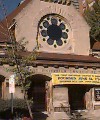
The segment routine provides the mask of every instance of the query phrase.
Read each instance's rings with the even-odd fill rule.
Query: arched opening
[[[51,79],[51,78],[45,75],[37,74],[38,75],[34,75],[29,78],[31,80],[31,84],[29,90],[28,91],[28,95],[29,99],[33,99],[33,111],[45,111],[47,106],[47,102],[46,93],[47,93],[46,89],[47,91],[46,86],[47,81],[50,81]]]

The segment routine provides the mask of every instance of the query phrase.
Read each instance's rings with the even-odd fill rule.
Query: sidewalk
[[[46,120],[70,120],[71,116],[70,118],[70,115],[67,115],[66,112],[54,112],[53,114],[52,112]]]
[[[100,120],[100,109],[98,110],[89,110],[91,111],[86,110],[80,111],[71,115],[69,115],[64,112],[60,113],[61,112],[57,112],[53,113],[50,115],[49,116],[46,120]]]
[[[81,113],[83,118],[87,118],[91,120],[100,120],[100,109],[96,110],[94,110],[86,111]]]
[[[34,120],[100,120],[100,109],[98,110],[92,110],[88,111],[88,110],[79,111],[75,112],[71,115],[66,114],[66,112],[55,112],[48,115],[47,112],[43,112],[39,113],[38,111],[38,113],[34,113]]]

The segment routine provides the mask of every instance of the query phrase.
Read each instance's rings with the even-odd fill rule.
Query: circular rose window
[[[39,26],[39,28],[40,36],[41,36],[43,41],[46,42],[47,42],[48,45],[53,46],[55,47],[53,48],[56,48],[63,45],[67,43],[68,39],[69,28],[67,24],[62,17],[55,15],[48,15],[44,17],[41,22]]]

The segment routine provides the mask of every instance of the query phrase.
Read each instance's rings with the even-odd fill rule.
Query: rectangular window
[[[100,88],[95,88],[94,91],[95,101],[100,101]]]

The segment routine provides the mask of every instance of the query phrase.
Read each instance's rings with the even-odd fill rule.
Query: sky
[[[0,0],[0,16],[0,20],[3,19],[4,15],[4,11],[3,13],[4,10],[2,10],[2,4],[1,3],[3,3],[7,12],[5,13],[7,14],[11,13],[18,5],[22,0]]]

